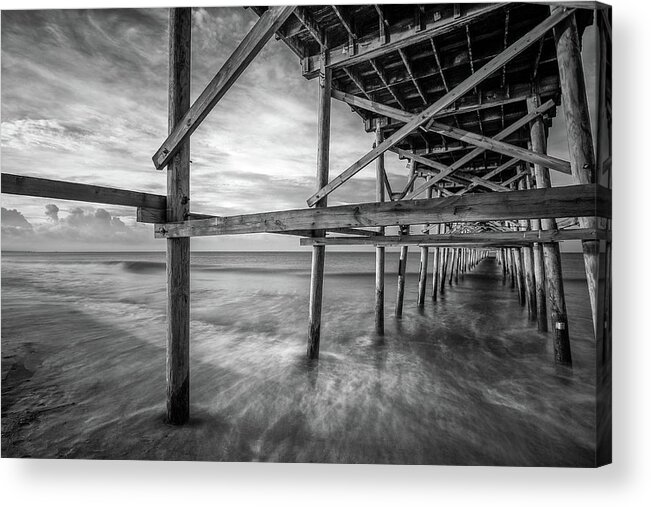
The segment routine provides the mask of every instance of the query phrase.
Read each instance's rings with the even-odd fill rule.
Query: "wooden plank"
[[[321,64],[321,76],[319,80],[319,102],[317,124],[317,162],[316,189],[320,188],[328,182],[330,156],[331,94],[332,71]],[[312,256],[310,288],[307,342],[307,356],[309,360],[319,359],[321,320],[324,276],[325,246],[316,244],[312,249]],[[315,204],[316,208],[327,208],[327,199],[325,197]],[[325,231],[315,231],[314,237],[325,237]]]
[[[482,178],[473,175],[457,173],[455,176],[449,176],[447,179],[452,182],[457,184],[466,185],[471,184],[483,186],[491,190],[500,192],[509,191],[509,189],[495,183],[487,181]],[[391,150],[401,156],[418,162],[430,168],[437,174],[448,169],[448,167],[440,163],[398,148],[395,148]],[[429,188],[434,187],[431,184]]]
[[[342,25],[348,33],[350,37],[354,40],[358,38],[353,28],[352,22],[349,16],[344,10],[345,7],[339,6],[331,5],[331,7],[340,21]]]
[[[593,216],[597,213],[605,218],[611,218],[611,192],[596,184],[543,189],[497,193],[468,194],[437,199],[425,199],[379,203],[367,203],[319,208],[288,210],[155,225],[155,234],[157,238],[274,232],[300,229],[317,230],[339,227],[371,227],[450,222],[462,222],[584,216]]]
[[[294,10],[294,14],[308,31],[315,40],[321,47],[325,47],[325,35],[322,29],[318,25],[312,16],[309,12],[305,7],[296,7]]]
[[[191,135],[248,66],[255,56],[261,51],[265,44],[282,25],[292,13],[296,6],[275,6],[266,11],[227,60],[182,119],[153,156],[153,161],[156,168],[161,169],[167,165],[179,149],[182,142]]]
[[[554,106],[553,100],[549,100],[510,125],[497,134],[492,138],[494,142],[499,142],[526,125],[533,120]],[[443,176],[444,174],[448,175],[461,168],[475,158],[483,153],[488,149],[482,146],[478,146],[477,148],[460,158],[449,167],[447,173],[442,173],[434,177],[428,184],[432,185],[437,183]],[[413,198],[426,190],[427,186],[421,186],[415,190],[408,198]]]
[[[167,223],[166,216],[166,209],[145,208],[137,207],[136,221],[142,223],[159,224],[163,224]],[[366,236],[370,237],[379,235],[380,233],[370,230],[354,228],[331,228],[324,231],[333,233],[356,236]],[[282,234],[302,236],[313,237],[313,231],[309,230],[294,230],[290,231],[279,231],[278,234]],[[196,213],[188,213],[188,220],[201,220],[209,218],[219,218],[215,215],[204,214]]]
[[[438,174],[415,190],[408,198],[413,198],[465,165],[488,149],[500,152],[513,157],[516,152],[518,159],[525,159],[534,163],[538,163],[542,160],[545,164],[553,165],[556,170],[569,174],[570,170],[569,163],[561,160],[505,143],[501,141],[529,123],[533,119],[554,107],[554,102],[551,99],[504,129],[493,138],[489,138],[446,125],[436,123],[426,126],[429,131],[454,138],[478,146],[476,149],[464,156],[449,167],[432,161],[437,166],[429,165],[438,170]],[[407,122],[415,116],[405,111],[340,92],[336,92],[332,95],[338,99],[364,109],[379,113],[397,120]],[[487,181],[487,177],[481,178],[475,177],[474,182],[496,191],[505,191],[506,189]],[[428,165],[427,161],[421,163]]]
[[[505,142],[498,139],[488,137],[451,126],[437,122],[432,122],[428,127],[429,131],[471,144],[483,149],[493,151],[531,163],[536,163],[565,174],[571,174],[571,170],[569,162],[553,157],[528,150]]]
[[[138,207],[136,213],[136,221],[142,223],[159,224],[167,222],[166,212],[166,208],[160,209],[152,208]],[[187,220],[192,220],[214,218],[215,215],[192,213],[187,213]]]
[[[559,9],[521,38],[449,92],[423,111],[415,115],[406,124],[332,180],[307,200],[308,205],[312,206],[322,198],[330,193],[360,171],[381,154],[393,147],[412,132],[431,120],[432,116],[454,102],[460,97],[486,79],[492,74],[525,50],[548,31],[573,13],[573,9],[563,10]]]
[[[599,229],[566,229],[564,230],[544,230],[492,232],[433,234],[382,236],[363,238],[300,238],[300,246],[307,246],[317,245],[342,246],[366,245],[379,246],[399,246],[406,244],[420,246],[433,246],[474,245],[483,243],[517,245],[530,245],[534,243],[548,243],[572,240],[597,239],[608,239],[611,235],[610,231]]]
[[[398,52],[402,60],[408,75],[417,91],[424,105],[427,105],[427,100],[422,88],[419,84],[417,80],[414,76],[412,68],[407,57],[403,49],[398,49]]]
[[[20,195],[87,202],[124,206],[153,208],[161,210],[166,209],[166,196],[115,188],[77,183],[5,173],[1,174],[2,193]]]
[[[386,26],[385,37],[378,37],[374,36],[358,39],[357,53],[352,55],[347,51],[347,44],[332,48],[327,53],[327,64],[329,68],[334,69],[353,66],[398,50],[427,40],[432,37],[443,35],[474,21],[487,14],[503,8],[505,4],[501,3],[475,5],[469,8],[465,15],[456,19],[449,17],[443,18],[430,24],[425,29],[418,31],[414,26],[402,27],[396,27]],[[307,57],[308,63],[303,67],[309,70],[304,73],[304,77],[311,79],[317,77],[319,66],[319,55]]]
[[[374,308],[375,320],[375,330],[378,335],[382,336],[384,333],[384,319],[385,267],[385,247],[377,247],[375,250],[375,304]],[[376,159],[376,202],[385,202],[385,181],[386,176],[384,154]],[[375,145],[380,144],[383,139],[383,135],[382,130],[378,128],[375,132]],[[384,227],[377,227],[377,235],[384,235],[385,231]]]
[[[276,39],[282,40],[295,55],[301,60],[307,55],[306,49],[304,45],[298,41],[297,41],[292,38],[306,30],[297,18],[289,18],[276,32]],[[260,18],[268,8],[268,7],[251,6],[251,8]],[[293,19],[294,23],[290,23]]]
[[[571,16],[555,28],[554,33],[562,94],[563,107],[571,166],[571,173],[576,183],[591,183],[596,181],[596,164],[585,80],[582,61],[580,40],[575,16]],[[599,252],[600,246],[598,241],[584,241],[582,244],[588,289],[591,305],[595,338],[598,333],[598,314]],[[581,227],[596,227],[596,219],[590,217],[580,219]],[[558,5],[551,8],[552,15],[558,11]]]
[[[176,425],[184,424],[189,420],[190,390],[189,384],[190,378],[189,354],[190,332],[190,238],[168,238],[166,242],[167,320],[166,376],[167,384],[167,422]],[[182,120],[190,106],[191,56],[191,38],[192,12],[191,8],[174,8],[169,10],[169,54],[168,125],[171,133]],[[168,221],[187,220],[189,211],[190,181],[190,144],[188,139],[181,143],[177,152],[170,161],[167,177],[167,204],[166,217]]]

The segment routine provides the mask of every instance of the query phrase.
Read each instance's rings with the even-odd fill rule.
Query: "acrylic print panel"
[[[610,215],[611,121],[611,9],[604,4],[435,4],[2,11],[2,457],[592,467],[610,463],[611,251]]]

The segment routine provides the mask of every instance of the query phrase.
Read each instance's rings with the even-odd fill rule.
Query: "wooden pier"
[[[301,245],[312,248],[312,267],[306,330],[307,358],[318,360],[321,328],[326,250],[331,245],[374,246],[376,254],[375,301],[375,332],[383,334],[385,318],[385,249],[401,248],[395,318],[403,317],[403,305],[435,304],[462,276],[488,255],[495,255],[501,265],[505,291],[511,282],[540,333],[548,333],[557,363],[572,365],[571,338],[563,289],[560,242],[581,241],[599,359],[605,365],[610,355],[611,147],[610,8],[595,2],[573,2],[551,6],[543,2],[532,4],[516,3],[250,7],[260,18],[193,104],[190,99],[191,8],[169,9],[169,130],[152,158],[155,169],[167,171],[167,196],[7,174],[2,174],[2,192],[136,207],[138,220],[153,224],[154,235],[167,242],[167,421],[183,425],[190,416],[190,238],[195,236],[267,233],[296,235]],[[307,196],[305,208],[234,216],[197,215],[190,212],[190,137],[265,45],[275,36],[297,56],[297,71],[319,88],[317,161],[305,160],[306,170],[316,164],[314,194]],[[339,174],[330,175],[330,119],[332,99],[348,104],[375,140],[368,152]],[[598,114],[595,133],[591,125],[582,64],[581,39],[588,26],[593,26],[597,37]],[[376,201],[332,206],[327,201],[343,185],[355,185],[355,175],[374,162],[376,178]],[[569,161],[547,154],[547,137],[558,106],[562,106],[568,144]],[[418,298],[414,303],[405,299],[406,259],[410,245],[420,250]],[[408,162],[409,178],[403,189],[389,179],[383,158],[389,152]],[[550,172],[571,176],[573,185],[555,186]],[[605,281],[600,279],[599,252],[606,252]]]

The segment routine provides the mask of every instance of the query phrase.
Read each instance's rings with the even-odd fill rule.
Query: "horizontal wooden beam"
[[[460,184],[465,186],[469,184],[480,185],[493,191],[505,192],[511,190],[496,183],[491,182],[477,176],[463,173],[457,173],[456,175],[447,177],[448,180],[454,183]],[[400,156],[418,162],[427,167],[435,174],[439,174],[448,169],[448,166],[426,158],[398,148],[391,149]]]
[[[2,193],[20,195],[105,204],[134,207],[152,208],[165,211],[166,207],[166,196],[121,189],[108,187],[26,176],[22,176],[6,173],[2,173],[1,177]]]
[[[501,141],[526,125],[538,116],[543,114],[554,106],[554,102],[550,100],[519,119],[492,138],[487,137],[450,126],[433,122],[426,126],[426,130],[477,146],[474,150],[461,158],[449,167],[442,164],[431,161],[435,166],[418,160],[439,172],[434,177],[419,187],[410,194],[408,198],[413,198],[442,179],[448,179],[456,171],[487,150],[493,150],[526,161],[543,165],[567,174],[571,172],[568,162],[509,144]],[[341,92],[333,92],[332,96],[349,104],[393,118],[399,121],[408,122],[415,116],[405,111],[389,106]],[[505,191],[506,189],[475,176],[473,182],[496,191]],[[412,158],[405,150],[397,150],[404,153],[405,157]]]
[[[386,43],[386,38],[372,36],[358,39],[357,53],[351,55],[347,50],[347,44],[330,49],[327,53],[327,66],[332,69],[337,69],[352,66],[387,54],[447,33],[474,21],[491,12],[504,8],[504,3],[493,3],[491,4],[477,4],[469,6],[465,15],[458,18],[448,17],[440,19],[420,30],[413,26],[403,27],[385,27],[390,41]],[[319,63],[319,55],[314,55],[306,58],[303,65],[305,78],[312,79],[318,75]]]
[[[253,27],[217,73],[172,132],[153,156],[153,161],[156,169],[161,169],[166,166],[177,152],[185,139],[191,135],[229,89],[267,42],[289,17],[294,10],[296,6],[274,6],[265,11]]]
[[[318,25],[317,23],[309,12],[305,7],[296,7],[294,10],[294,14],[315,40],[321,47],[325,47],[325,35],[322,29]]]
[[[493,151],[528,162],[538,164],[565,174],[571,174],[571,170],[570,163],[564,160],[549,156],[510,144],[495,138],[491,138],[448,125],[437,122],[432,122],[428,127],[429,131],[464,142],[468,143],[483,149]]]
[[[467,78],[423,111],[415,115],[396,132],[379,144],[310,197],[307,201],[309,206],[313,206],[323,198],[347,181],[379,156],[400,142],[412,132],[430,121],[432,117],[489,77],[496,71],[519,55],[555,26],[572,14],[575,10],[559,8],[548,17],[522,37],[512,44],[505,50]]]
[[[469,194],[444,198],[359,204],[290,210],[155,225],[155,237],[160,238],[241,234],[295,230],[323,230],[335,228],[394,226],[434,223],[568,217],[575,216],[597,216],[611,218],[611,192],[596,184],[498,193]]]
[[[301,238],[300,246],[327,245],[350,246],[354,245],[397,246],[405,245],[438,246],[489,244],[528,245],[534,243],[545,243],[572,240],[585,240],[606,239],[610,238],[610,231],[598,229],[568,229],[560,230],[520,231],[496,232],[461,233],[455,234],[434,234],[383,236],[360,238]]]
[[[137,222],[153,224],[162,224],[166,223],[166,212],[165,208],[159,209],[138,207],[136,218]],[[380,235],[377,231],[353,228],[331,228],[326,232],[358,236],[363,236],[370,237]],[[281,231],[277,233],[285,234],[312,237],[313,230],[292,230],[290,231]],[[188,220],[199,220],[211,218],[219,218],[218,216],[205,214],[193,213],[189,213]]]

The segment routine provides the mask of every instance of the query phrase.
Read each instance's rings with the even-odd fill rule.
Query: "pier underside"
[[[436,300],[445,289],[445,281],[475,267],[484,257],[496,257],[505,280],[510,278],[538,331],[549,333],[557,364],[572,366],[571,338],[563,289],[560,242],[581,241],[599,364],[610,362],[611,155],[610,8],[597,3],[517,3],[251,7],[260,18],[194,103],[190,104],[191,9],[170,9],[169,133],[152,158],[156,169],[167,171],[168,195],[157,195],[7,174],[2,174],[2,192],[8,193],[131,206],[137,209],[138,221],[154,224],[155,236],[168,244],[168,420],[179,425],[189,418],[189,237],[257,233],[296,235],[299,245],[312,248],[310,303],[307,330],[307,356],[314,361],[319,355],[324,275],[325,249],[333,244],[376,248],[375,333],[384,334],[385,296],[385,247],[401,247],[395,315],[402,318],[408,247],[418,247],[421,255],[417,305],[423,307],[426,297]],[[234,216],[217,216],[190,212],[190,137],[269,40],[276,37],[297,57],[297,71],[319,88],[316,184],[304,208]],[[336,176],[329,173],[331,99],[346,103],[360,116],[360,126],[376,136],[367,153]],[[327,198],[343,185],[355,186],[355,175],[372,163],[376,170],[376,201],[328,207]],[[583,34],[589,26],[596,36],[598,118],[590,121],[581,50]],[[546,154],[549,130],[561,110],[566,128],[569,158],[565,160]],[[388,177],[383,158],[388,151],[406,162],[407,185],[399,189]],[[551,173],[563,174],[572,184],[553,187]],[[601,257],[606,260],[605,279],[599,277]],[[315,161],[305,160],[306,172]]]

